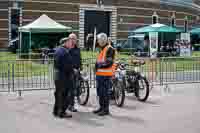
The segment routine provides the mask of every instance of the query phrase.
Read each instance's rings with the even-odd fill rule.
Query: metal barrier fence
[[[24,59],[20,60],[10,61],[0,61],[0,91],[22,91],[41,90],[52,89],[54,88],[53,75],[53,60],[49,60],[45,62],[42,61],[44,60],[30,59],[32,60]]]
[[[162,84],[166,85],[169,84],[178,84],[195,83],[199,83],[200,81],[200,57],[191,57],[183,58],[185,57],[181,57],[179,58],[162,58],[161,61],[161,65],[160,67],[162,68],[161,72],[161,76]]]
[[[1,60],[0,63],[0,92],[13,92],[17,91],[19,92],[23,91],[44,90],[48,90],[53,89],[55,88],[54,83],[54,60],[52,59],[45,59],[47,60],[41,59],[19,59],[17,60],[8,60],[10,61],[5,60]],[[84,71],[89,75],[89,83],[90,87],[95,87],[95,82],[94,65],[95,59],[93,58],[89,58],[87,59],[83,59],[82,62]]]
[[[3,60],[0,61],[0,92],[30,91],[35,90],[45,90],[54,89],[54,76],[53,59],[42,60],[40,59],[20,59],[11,61]],[[146,62],[146,64],[142,66],[138,67],[139,71],[145,75],[150,82],[152,86],[155,85],[162,85],[177,84],[196,83],[200,83],[200,57],[190,57],[184,58],[178,57],[180,58],[159,58],[153,59],[147,58],[143,58]],[[95,79],[94,66],[96,59],[94,58],[88,58],[86,59],[82,59],[83,69],[89,76],[89,83],[90,87],[95,88]],[[128,69],[132,70],[136,68],[129,64]],[[128,62],[127,57],[122,61]]]

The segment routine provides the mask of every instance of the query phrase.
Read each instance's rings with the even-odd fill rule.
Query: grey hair
[[[97,40],[101,40],[105,43],[107,43],[107,41],[108,39],[106,34],[104,33],[99,33],[97,36]]]
[[[99,33],[97,36],[97,41],[99,42],[99,46],[102,47],[104,47],[107,43],[108,42],[108,38],[106,34],[104,33]]]

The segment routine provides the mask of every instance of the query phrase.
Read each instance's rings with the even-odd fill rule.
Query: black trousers
[[[97,86],[97,96],[99,96],[99,104],[101,109],[107,112],[109,112],[109,96],[110,98],[109,92],[112,86],[111,79],[111,77],[105,76],[96,76]]]
[[[71,90],[71,92],[69,93],[71,93],[70,106],[73,107],[74,107],[75,103],[75,98],[76,94],[74,93],[77,93],[73,91],[75,90]]]
[[[71,100],[71,95],[70,91],[71,87],[71,82],[73,81],[69,80],[68,81],[64,80],[66,81],[62,80],[55,80],[55,94],[54,92],[55,100],[54,108],[53,110],[54,114],[59,114],[57,115],[64,113],[65,113],[65,112],[69,105]]]
[[[79,79],[80,75],[79,74],[81,73],[76,73],[78,74],[73,74],[72,78],[73,78],[72,84],[73,82],[72,86],[73,86],[71,90],[70,91],[71,95],[71,99],[70,106],[72,106],[72,108],[75,104],[75,97],[78,96],[79,92],[79,87],[78,89],[79,85]]]

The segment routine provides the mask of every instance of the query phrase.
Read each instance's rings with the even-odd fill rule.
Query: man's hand
[[[78,75],[79,74],[79,70],[74,68],[73,70],[75,75]]]
[[[96,70],[97,69],[101,67],[101,63],[96,63],[95,66]]]
[[[95,66],[95,70],[94,68],[95,72],[96,72],[99,67],[100,69],[101,65],[101,64],[97,62],[96,62]]]

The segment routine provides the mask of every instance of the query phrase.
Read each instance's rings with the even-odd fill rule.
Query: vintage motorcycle
[[[124,104],[125,96],[125,92],[130,93],[135,93],[135,95],[139,101],[146,101],[149,95],[149,83],[145,76],[136,70],[128,70],[126,67],[129,65],[127,64],[118,62],[117,65],[114,78],[113,79],[113,93],[115,101],[117,105],[117,106],[122,107]],[[138,61],[134,63],[133,62],[134,68],[138,68],[137,67],[145,64],[145,62],[143,61]]]

